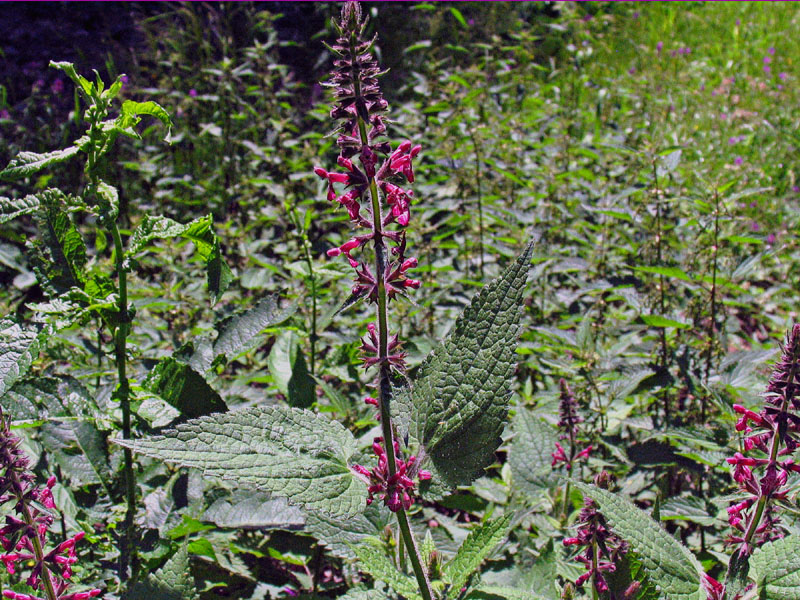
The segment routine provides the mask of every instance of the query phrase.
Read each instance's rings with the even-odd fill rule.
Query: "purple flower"
[[[737,27],[741,25],[741,19],[739,18],[737,18],[735,22]]]
[[[50,87],[52,93],[56,95],[60,95],[64,90],[64,81],[60,78],[56,78],[52,83]]]
[[[771,72],[771,68],[767,65],[764,65],[763,69],[765,73],[765,74],[769,74]]]
[[[772,62],[772,58],[769,56],[765,56],[763,59],[763,63],[765,64],[769,64]]]
[[[129,77],[125,74],[122,74],[119,78],[124,87],[129,81]]]
[[[633,75],[636,71],[635,67],[631,67],[628,71],[629,74]]]
[[[468,20],[468,25],[473,26],[475,25],[475,19],[471,18],[469,19]]]
[[[766,239],[766,243],[770,245],[774,244],[776,240],[776,237],[774,233],[769,233]]]
[[[775,53],[775,49],[774,47],[770,47],[768,50],[768,52],[770,55],[774,55]]]
[[[729,145],[735,145],[739,141],[737,137],[735,136],[731,136],[728,141]]]
[[[632,14],[632,18],[634,19],[638,19],[640,15],[639,11],[634,11]]]
[[[3,109],[1,110],[0,111],[0,119],[10,119],[10,114],[8,110],[7,109]]]
[[[786,72],[780,72],[778,75],[781,80],[784,81],[788,78],[788,73]]]
[[[192,88],[191,88],[188,93],[190,97],[195,97],[197,96],[197,92],[196,89]]]
[[[734,161],[734,164],[738,166],[742,165],[743,163],[743,159],[741,156],[737,156]]]
[[[664,42],[660,41],[656,44],[656,52],[660,54],[663,48],[663,43]]]
[[[756,232],[760,231],[761,228],[759,223],[755,221],[752,221],[750,225],[751,230],[752,232]]]
[[[795,185],[792,187],[792,191],[796,193],[800,192],[800,186]]]

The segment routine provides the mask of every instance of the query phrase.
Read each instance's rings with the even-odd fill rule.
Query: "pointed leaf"
[[[195,584],[191,574],[187,546],[183,545],[162,567],[153,573],[148,575],[144,581],[137,582],[123,597],[124,600],[194,600],[198,597]]]
[[[556,450],[555,445],[559,438],[553,427],[548,424],[528,409],[520,406],[512,424],[512,430],[514,435],[509,452],[508,460],[512,473],[515,487],[521,490],[533,498],[539,496],[543,491],[555,486],[558,480],[558,476],[552,469],[552,453]]]
[[[127,255],[133,257],[145,249],[148,244],[155,240],[162,240],[179,237],[193,242],[198,254],[204,261],[206,266],[209,290],[212,297],[212,303],[216,303],[230,284],[233,276],[229,268],[222,259],[218,239],[212,228],[213,221],[210,215],[196,219],[187,224],[182,224],[163,216],[154,216],[146,215],[131,237]]]
[[[435,478],[452,487],[469,484],[493,461],[507,415],[510,386],[517,362],[515,351],[520,330],[521,302],[529,268],[533,247],[530,243],[520,257],[499,277],[485,286],[460,316],[445,340],[424,361],[411,391],[414,410],[411,433],[421,444],[431,460]]]
[[[249,490],[236,490],[229,496],[219,498],[206,510],[203,516],[203,520],[210,521],[222,528],[297,529],[302,528],[305,522],[305,517],[297,507],[291,506],[285,498],[274,498],[264,492]]]
[[[787,537],[769,542],[756,549],[750,560],[751,576],[757,583],[758,597],[767,600],[800,600],[800,535],[790,535]]]
[[[266,490],[304,508],[339,515],[352,515],[362,511],[365,505],[366,485],[351,472],[349,463],[358,447],[351,433],[340,424],[308,411],[280,406],[272,406],[218,414],[189,421],[159,436],[137,440],[115,440],[119,444],[131,448],[136,452],[172,463],[200,469],[208,476],[228,480],[243,488]]]
[[[614,532],[628,543],[633,551],[640,557],[648,577],[658,590],[661,598],[668,600],[705,600],[706,594],[701,583],[702,568],[689,550],[665,531],[646,513],[639,509],[626,499],[595,486],[573,481],[572,484],[585,495],[590,497],[598,504],[600,512],[605,516]]]
[[[412,577],[399,571],[388,558],[380,543],[373,540],[366,540],[352,548],[357,557],[360,569],[376,579],[384,582],[397,592],[409,600],[416,600],[421,599],[416,582]]]
[[[684,329],[689,328],[688,324],[659,315],[649,314],[651,315],[641,315],[642,322],[651,327],[662,328],[673,328]]]
[[[163,399],[178,410],[183,417],[195,418],[213,413],[223,412],[227,411],[227,406],[218,393],[212,389],[203,377],[188,365],[179,361],[172,357],[165,357],[157,363],[156,367],[151,371],[143,385],[147,390]]]
[[[16,381],[26,373],[53,332],[52,326],[41,324],[30,324],[22,325],[11,319],[5,318],[0,320],[0,399],[9,391]]]
[[[49,67],[58,69],[64,72],[78,87],[85,95],[85,97],[88,101],[92,95],[92,84],[84,77],[76,72],[76,70],[73,64],[65,61],[58,62],[50,60]]]
[[[253,307],[235,314],[217,326],[219,333],[213,344],[214,356],[223,355],[229,360],[241,353],[252,348],[254,343],[258,343],[257,336],[265,329],[281,322],[288,318],[296,310],[296,306],[292,305],[287,308],[281,308],[279,304],[279,297],[275,295],[270,295],[258,301]]]
[[[310,407],[315,399],[315,384],[309,373],[297,335],[294,331],[284,331],[276,340],[271,350],[268,360],[269,370],[279,390],[287,399],[289,405],[304,408]]]
[[[171,131],[172,123],[168,112],[160,105],[152,101],[138,102],[130,100],[125,100],[122,105],[122,111],[119,119],[121,129],[129,128],[137,124],[141,115],[147,115],[152,116],[160,120],[167,129],[164,141],[171,143]]]
[[[444,566],[443,573],[445,580],[449,582],[452,590],[456,593],[466,585],[471,577],[480,567],[483,561],[491,554],[494,549],[507,534],[511,520],[509,515],[483,523],[477,528],[472,530],[451,561]]]
[[[10,199],[6,197],[0,197],[0,225],[24,215],[35,213],[38,209],[40,204],[39,199],[33,195],[28,195],[23,198],[14,199]]]
[[[692,282],[691,277],[681,269],[676,267],[656,266],[642,266],[633,268],[636,271],[660,275],[669,278],[679,279],[688,282]]]
[[[394,520],[393,514],[381,503],[376,502],[366,507],[362,513],[352,516],[344,517],[313,513],[307,515],[305,530],[327,546],[327,551],[334,556],[351,560],[357,557],[351,548],[369,537],[378,537],[386,526],[390,525]]]
[[[12,181],[32,175],[47,167],[64,161],[74,156],[81,150],[80,146],[76,144],[67,148],[46,153],[22,152],[12,159],[4,170],[0,172],[0,180],[7,181]]]

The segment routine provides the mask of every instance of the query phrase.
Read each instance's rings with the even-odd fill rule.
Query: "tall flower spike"
[[[584,420],[577,412],[578,404],[567,382],[562,377],[559,381],[560,392],[559,419],[558,426],[561,431],[559,440],[567,442],[568,447],[566,451],[560,442],[555,443],[556,449],[551,455],[552,459],[551,466],[555,467],[558,463],[563,463],[570,472],[573,465],[578,459],[587,459],[592,450],[591,444],[578,451],[579,424]]]
[[[755,547],[767,541],[783,537],[785,533],[781,527],[774,502],[785,499],[789,489],[785,486],[790,472],[800,473],[800,465],[796,465],[791,457],[800,445],[798,438],[800,432],[800,324],[795,324],[788,334],[780,360],[776,363],[764,397],[764,405],[758,413],[737,404],[732,405],[734,410],[740,416],[735,429],[744,433],[743,445],[744,453],[738,452],[726,461],[733,466],[733,478],[745,494],[744,498],[727,508],[729,524],[735,532],[726,541],[736,545],[741,555],[749,555]]]
[[[11,431],[0,408],[0,504],[14,502],[13,510],[17,516],[7,515],[4,526],[0,528],[0,543],[3,551],[0,558],[9,574],[15,574],[18,565],[32,565],[30,574],[25,581],[29,586],[44,593],[47,600],[87,600],[100,594],[100,589],[79,592],[67,593],[72,573],[72,566],[77,560],[75,546],[85,535],[81,532],[47,552],[47,535],[54,518],[46,509],[56,509],[51,489],[56,483],[56,476],[51,476],[43,488],[37,487],[30,472],[28,459],[19,448],[20,440]],[[12,600],[43,600],[35,596],[4,590],[3,596]]]

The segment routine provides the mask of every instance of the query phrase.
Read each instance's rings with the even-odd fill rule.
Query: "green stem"
[[[50,575],[49,567],[44,562],[44,553],[38,533],[28,536],[32,543],[34,551],[34,555],[37,563],[42,565],[40,576],[41,581],[43,585],[47,600],[59,600]],[[38,526],[34,520],[27,502],[21,501],[23,518],[27,525],[34,531],[38,532]]]
[[[114,335],[115,347],[115,359],[118,375],[118,386],[117,395],[122,411],[122,431],[123,439],[131,439],[131,421],[130,390],[126,370],[126,361],[127,339],[130,329],[127,293],[127,273],[124,261],[124,254],[120,234],[116,223],[112,221],[109,225],[114,244],[115,268],[118,277],[119,287],[118,317],[119,323]],[[126,581],[128,567],[130,563],[133,578],[135,578],[138,564],[135,540],[134,520],[135,512],[135,483],[132,452],[129,448],[124,448],[124,476],[127,507],[124,522],[120,558],[120,580]]]
[[[474,130],[470,130],[470,135],[475,151],[476,158],[475,171],[475,178],[477,189],[478,222],[479,232],[479,263],[481,280],[484,280],[484,240],[483,208],[481,182],[481,158],[480,149],[475,134]]]
[[[656,205],[656,242],[657,266],[662,267],[662,239],[663,235],[662,226],[661,203],[659,194],[657,170],[655,159],[653,162],[653,171]],[[662,327],[660,330],[661,352],[661,367],[665,373],[667,369],[668,351],[666,333],[666,329]],[[659,284],[659,309],[662,316],[666,313],[665,279],[663,275],[659,274],[658,278]],[[669,394],[665,388],[662,392],[665,423],[668,427],[670,420]]]
[[[716,279],[718,264],[719,211],[719,197],[717,192],[715,193],[714,228],[714,236],[712,248],[712,285],[710,295],[710,319],[708,337],[708,345],[705,369],[705,385],[708,387],[712,362],[716,331],[716,315],[717,305],[716,301],[717,289]],[[705,423],[706,413],[706,402],[701,402],[701,423]]]

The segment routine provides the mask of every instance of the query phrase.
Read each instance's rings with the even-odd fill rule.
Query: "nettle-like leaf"
[[[136,452],[164,461],[202,470],[206,476],[225,479],[240,487],[268,491],[308,510],[340,515],[355,515],[365,507],[366,486],[349,468],[349,461],[357,451],[357,444],[351,433],[338,423],[305,410],[280,406],[269,406],[217,414],[189,421],[159,436],[137,440],[115,440],[118,444],[128,447]]]
[[[297,507],[290,505],[285,498],[274,498],[264,492],[249,490],[235,490],[228,496],[217,498],[202,516],[203,520],[210,521],[222,528],[297,529],[302,528],[306,520],[304,515]]]
[[[11,388],[30,368],[32,363],[46,344],[47,340],[54,332],[53,326],[42,324],[28,324],[22,325],[9,318],[2,318],[0,322],[0,399],[4,396]]]
[[[184,545],[159,569],[153,573],[148,575],[144,581],[137,582],[123,597],[124,600],[195,600],[197,596],[196,587],[189,566],[188,546]]]
[[[39,199],[34,195],[28,195],[23,198],[13,199],[5,197],[0,197],[0,224],[4,224],[21,216],[34,213],[39,209],[40,203]]]
[[[141,115],[148,115],[157,118],[167,128],[167,132],[164,138],[164,142],[171,143],[171,129],[173,124],[167,111],[161,106],[153,101],[138,102],[130,100],[125,100],[122,105],[121,113],[115,123],[121,130],[132,130],[135,125],[139,123]]]
[[[790,534],[790,536],[767,543],[756,549],[749,561],[750,565],[750,576],[756,581],[758,592],[758,598],[768,600],[800,600],[800,536]]]
[[[0,180],[9,182],[32,175],[47,167],[66,161],[79,153],[84,145],[88,142],[88,137],[84,136],[78,140],[71,146],[64,149],[44,153],[26,152],[28,151],[21,152],[11,160],[4,170],[0,172]]]
[[[534,498],[557,483],[558,477],[551,466],[552,457],[558,437],[554,428],[528,409],[520,407],[512,422],[513,439],[509,451],[508,461],[512,472],[515,488],[520,490]]]
[[[196,371],[190,366],[172,357],[166,357],[160,360],[148,376],[143,385],[145,389],[164,400],[179,411],[181,415],[190,418],[195,418],[214,413],[227,412],[227,406],[220,396],[206,381],[201,374]]]
[[[34,423],[41,423],[53,418],[64,417],[72,417],[91,418],[91,412],[95,407],[94,401],[89,392],[79,380],[69,376],[47,377],[38,376],[16,381],[12,388],[1,394],[4,408],[8,409],[14,421],[26,421]]]
[[[229,268],[222,258],[218,239],[212,228],[213,221],[210,215],[196,219],[185,225],[163,216],[153,216],[147,215],[133,233],[130,240],[127,255],[133,257],[145,249],[152,241],[173,238],[182,238],[193,242],[198,254],[205,263],[206,267],[209,290],[212,297],[212,302],[216,303],[231,283],[233,276]]]
[[[648,514],[634,506],[631,502],[606,490],[579,482],[573,482],[574,486],[585,495],[590,497],[598,504],[600,512],[605,516],[614,532],[627,542],[641,560],[649,580],[655,587],[661,598],[668,600],[705,600],[706,594],[701,583],[702,568],[690,551],[660,527]]]
[[[515,352],[520,331],[521,304],[533,248],[532,242],[505,272],[482,289],[458,319],[445,340],[424,360],[410,393],[411,416],[410,433],[422,446],[430,461],[434,477],[450,487],[470,484],[493,460],[507,416],[510,385],[517,362]]]
[[[39,195],[41,206],[35,214],[35,220],[40,236],[31,242],[33,268],[40,282],[51,296],[59,295],[73,288],[83,289],[86,279],[84,269],[87,262],[87,253],[85,244],[66,209],[73,201],[59,190],[49,189]]]
[[[451,561],[444,566],[443,573],[444,579],[450,584],[450,588],[457,593],[467,584],[470,578],[479,568],[482,563],[507,534],[512,518],[508,515],[482,524],[477,528],[472,530]]]
[[[399,571],[389,559],[381,544],[376,540],[366,540],[352,548],[358,560],[359,569],[367,573],[375,579],[386,583],[396,592],[409,600],[417,600],[421,598],[417,584],[414,578]]]
[[[383,503],[373,503],[364,509],[362,513],[356,515],[345,517],[311,513],[307,516],[305,530],[326,545],[328,552],[334,556],[351,560],[357,557],[351,548],[362,542],[365,538],[379,536],[386,526],[390,525],[393,521],[393,515]]]

